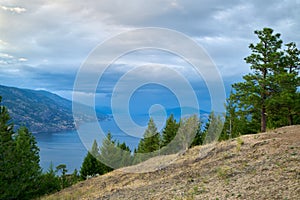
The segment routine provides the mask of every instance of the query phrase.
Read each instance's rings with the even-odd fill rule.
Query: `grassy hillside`
[[[47,199],[144,199],[299,199],[300,193],[300,126],[291,126],[277,129],[266,133],[244,136],[224,142],[195,147],[182,154],[166,156],[156,157],[138,165],[113,171],[105,175],[87,180],[79,183],[56,194],[43,198]]]

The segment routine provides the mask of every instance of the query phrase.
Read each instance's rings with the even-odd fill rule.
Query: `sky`
[[[255,0],[251,1],[233,0],[153,0],[149,1],[141,0],[101,0],[97,1],[89,0],[82,1],[78,0],[28,0],[24,1],[14,0],[0,0],[0,84],[24,88],[48,90],[71,100],[76,75],[93,50],[104,42],[119,34],[141,28],[154,27],[170,29],[181,33],[194,41],[206,51],[220,74],[227,94],[232,83],[242,80],[242,76],[249,72],[249,66],[242,60],[251,53],[248,47],[250,43],[258,42],[253,31],[268,27],[281,34],[284,44],[293,41],[300,46],[300,0]],[[205,78],[195,72],[192,65],[177,55],[157,49],[146,49],[126,54],[117,59],[104,73],[96,91],[96,105],[105,107],[110,105],[115,85],[122,76],[128,72],[142,66],[149,66],[132,75],[132,80],[150,77],[157,77],[153,84],[141,85],[131,96],[131,109],[141,110],[146,106],[146,110],[155,104],[164,104],[168,107],[178,107],[178,100],[169,88],[156,84],[159,79],[168,79],[174,86],[179,85],[176,76],[170,75],[167,68],[171,69],[182,75],[189,81],[199,100],[200,109],[209,110],[211,105],[211,101]],[[88,91],[76,91],[83,101],[93,95]],[[115,42],[114,50],[118,48],[127,41]]]

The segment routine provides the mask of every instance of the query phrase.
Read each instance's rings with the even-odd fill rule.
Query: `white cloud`
[[[21,13],[26,12],[26,9],[22,7],[13,7],[1,6],[0,4],[0,7],[2,10],[11,12],[20,14]]]
[[[0,45],[1,45],[0,47],[1,49],[1,46],[5,46],[9,44],[8,43],[0,39]]]
[[[25,62],[29,60],[26,58],[19,58],[18,60],[21,62]]]
[[[15,58],[13,56],[6,53],[0,53],[0,57],[8,59],[10,59]]]

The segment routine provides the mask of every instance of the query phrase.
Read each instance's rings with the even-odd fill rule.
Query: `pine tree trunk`
[[[261,114],[261,132],[266,132],[266,110],[265,105],[262,105]]]
[[[293,117],[291,113],[291,109],[290,108],[288,109],[289,111],[288,119],[289,125],[293,125]]]
[[[266,132],[266,106],[267,92],[267,88],[264,82],[262,85],[263,90],[262,91],[262,100],[261,117],[261,132]],[[267,77],[267,68],[263,68],[262,72],[263,74],[263,80],[266,81]],[[265,47],[267,50],[267,47],[265,43]],[[265,63],[266,64],[267,64],[266,60]],[[265,57],[267,57],[266,55]]]

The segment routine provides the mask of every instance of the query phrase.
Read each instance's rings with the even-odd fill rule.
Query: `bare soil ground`
[[[190,149],[184,153],[173,155],[156,157],[138,165],[122,169],[117,170],[102,176],[93,178],[77,184],[58,193],[45,197],[44,199],[114,199],[151,199],[155,200],[162,199],[257,199],[300,199],[300,126],[290,126],[281,128],[264,133],[243,136],[237,139],[233,139],[228,141],[201,146]]]

